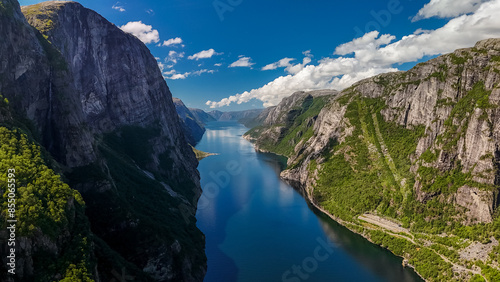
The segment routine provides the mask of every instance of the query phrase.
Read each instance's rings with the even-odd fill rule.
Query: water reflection
[[[274,155],[256,153],[250,143],[240,136],[247,130],[242,126],[231,122],[208,124],[206,134],[197,148],[206,152],[219,153],[201,161],[199,167],[201,182],[207,202],[197,209],[197,225],[206,236],[206,252],[208,259],[208,270],[205,281],[284,281],[304,281],[293,271],[293,267],[305,267],[308,281],[418,281],[418,276],[409,270],[401,268],[401,261],[389,252],[371,244],[366,240],[342,227],[322,214],[315,214],[296,190],[281,181],[278,176],[285,163]],[[311,261],[321,241],[335,246],[334,251],[324,260]],[[227,170],[228,164],[236,164],[240,170],[238,174],[232,174]],[[213,182],[219,185],[218,193],[208,193]],[[230,175],[225,182],[222,175]]]

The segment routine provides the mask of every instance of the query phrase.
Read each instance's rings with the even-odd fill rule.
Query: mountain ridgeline
[[[488,39],[477,43],[473,48],[462,49],[417,65],[409,71],[382,74],[359,82],[341,92],[329,91],[298,92],[285,99],[277,106],[265,110],[253,122],[260,124],[245,134],[245,138],[254,142],[257,150],[274,152],[288,157],[288,167],[280,176],[299,189],[312,204],[357,233],[403,257],[421,276],[430,281],[500,281],[499,255],[500,223],[499,210],[500,196],[500,39]]]
[[[2,281],[106,281],[130,279],[137,281],[202,281],[206,271],[206,258],[204,252],[204,236],[196,226],[195,211],[201,191],[196,157],[186,140],[168,88],[155,59],[145,45],[135,37],[122,31],[99,15],[75,2],[53,1],[21,8],[16,0],[1,0],[0,5],[0,92],[2,98],[0,106],[1,172],[0,191],[6,192],[6,170],[15,167],[17,180],[17,214],[19,221],[16,250],[17,258],[16,275],[7,275],[7,249],[1,248],[2,263],[0,276]],[[5,230],[7,199],[2,196],[2,230]],[[7,235],[2,232],[2,243]]]
[[[174,106],[175,104],[176,111],[180,119],[183,130],[188,142],[193,146],[195,146],[197,142],[201,139],[205,131],[204,123],[200,120],[192,113],[190,109],[187,108],[181,100],[177,98],[173,98]]]
[[[215,110],[208,112],[208,113],[200,109],[192,108],[187,108],[181,100],[177,98],[173,98],[174,104],[178,115],[181,121],[181,125],[184,132],[189,143],[194,146],[200,141],[205,131],[204,125],[210,122],[217,121],[237,121],[249,127],[254,126],[254,120],[264,109],[257,109],[238,111],[223,112]]]

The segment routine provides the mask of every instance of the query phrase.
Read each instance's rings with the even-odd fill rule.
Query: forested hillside
[[[500,39],[479,41],[474,48],[462,49],[417,65],[409,71],[384,74],[364,80],[337,94],[315,97],[303,93],[291,106],[283,107],[291,101],[282,101],[280,114],[269,111],[260,120],[262,125],[249,131],[245,136],[255,142],[257,149],[275,152],[288,157],[288,169],[282,172],[281,176],[303,192],[313,204],[350,228],[408,260],[423,277],[431,281],[483,281],[496,281],[500,279],[499,257],[500,219],[498,215],[499,195],[499,157],[500,45]]]

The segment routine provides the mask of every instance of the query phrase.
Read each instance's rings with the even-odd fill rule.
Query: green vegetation
[[[6,119],[11,116],[10,115],[9,105],[9,101],[6,97],[5,99],[0,93],[0,122],[2,119]]]
[[[7,211],[7,203],[5,199],[8,193],[6,185],[7,181],[7,169],[15,169],[15,174],[18,197],[16,202],[18,207],[16,212],[19,219],[19,233],[25,235],[31,235],[36,228],[40,227],[42,232],[46,234],[53,233],[63,226],[69,224],[66,215],[70,200],[75,199],[77,205],[84,205],[82,198],[78,192],[72,189],[66,184],[61,181],[60,176],[56,174],[44,164],[40,150],[37,146],[30,143],[25,135],[21,135],[15,130],[10,130],[4,127],[0,127],[0,172],[0,187],[4,193],[4,197],[2,201],[2,210]],[[5,212],[1,215],[6,216]]]
[[[486,282],[482,276],[478,274],[476,274],[468,281],[471,282]]]
[[[214,155],[215,155],[215,154],[202,151],[199,150],[194,147],[191,146],[192,149],[195,154],[198,161],[199,161],[209,156]]]
[[[89,278],[89,274],[84,266],[85,266],[85,262],[81,262],[78,266],[73,264],[70,265],[66,271],[65,278],[62,279],[61,282],[90,282],[95,281]]]
[[[440,152],[440,151],[434,149],[428,148],[419,158],[427,163],[431,163],[437,160],[439,156]]]
[[[500,281],[500,272],[498,269],[486,264],[481,261],[476,261],[475,264],[481,268],[481,272],[485,277],[488,281]]]
[[[58,10],[62,8],[64,4],[58,3],[52,3],[50,7],[41,7],[45,4],[38,4],[22,7],[22,12],[28,20],[30,24],[40,31],[41,33],[45,35],[49,32],[54,28],[55,24],[53,20],[57,17]]]
[[[495,55],[491,57],[491,61],[496,62],[500,62],[500,56],[499,55]]]
[[[326,103],[327,97],[315,97],[317,98],[308,97],[302,102],[301,106],[296,108],[291,111],[293,113],[288,117],[286,126],[277,125],[270,127],[257,126],[246,133],[248,135],[253,138],[259,137],[262,131],[279,127],[283,127],[285,130],[281,134],[277,143],[270,139],[260,139],[256,144],[262,149],[272,151],[277,154],[288,157],[294,153],[295,146],[302,141],[305,141],[311,138],[314,134],[312,125],[315,118]]]
[[[489,102],[490,91],[486,91],[483,83],[477,82],[470,91],[455,103],[451,98],[438,99],[437,107],[452,106],[450,117],[444,123],[446,130],[444,134],[438,136],[438,142],[442,147],[428,149],[418,158],[414,155],[419,139],[425,136],[425,126],[404,126],[385,120],[381,113],[387,107],[383,98],[364,98],[350,88],[336,101],[348,107],[344,116],[352,127],[352,133],[343,136],[343,142],[333,139],[324,147],[323,152],[309,163],[308,170],[311,175],[320,167],[313,192],[313,196],[317,203],[330,213],[342,219],[349,228],[367,236],[375,243],[387,248],[396,254],[407,258],[420,274],[430,281],[452,281],[457,279],[450,263],[444,260],[441,255],[454,263],[464,264],[457,252],[472,242],[488,243],[490,237],[500,238],[500,217],[495,217],[494,223],[463,226],[464,212],[447,199],[465,184],[483,189],[499,189],[473,181],[471,172],[465,172],[458,158],[449,170],[442,170],[428,166],[438,160],[439,156],[455,149],[459,139],[464,135],[474,108],[483,110],[482,118],[489,123],[487,111],[496,107]],[[284,143],[285,138],[296,136],[297,122],[293,126],[277,125],[252,129],[249,134],[256,138],[265,130],[279,129],[284,132],[276,145],[268,140],[260,145],[264,149],[286,155],[295,153],[291,142]],[[359,222],[357,217],[368,211],[401,222],[402,227],[408,229],[410,233],[390,234],[381,230],[373,230]],[[394,85],[391,76],[380,76],[373,79],[384,88],[384,98],[403,85],[417,84],[414,80]],[[489,265],[476,263],[488,281],[497,281],[498,269]],[[435,196],[418,202],[413,188],[417,180],[421,191]],[[449,69],[442,64],[439,71],[430,76],[445,81]],[[450,55],[454,63],[463,65],[468,60],[467,56]],[[494,158],[490,153],[482,156],[482,160]],[[492,254],[490,260],[498,262],[500,257]],[[481,275],[473,276],[472,281],[481,281]]]
[[[51,42],[49,41],[47,36],[41,33],[37,30],[33,28],[38,39],[46,54],[51,66],[55,69],[53,70],[62,71],[66,71],[68,70],[68,66],[66,61],[59,50],[53,46]]]
[[[150,281],[152,277],[147,277],[141,270],[130,266],[123,258],[133,257],[137,250],[128,248],[132,245],[142,247],[149,251],[172,245],[177,239],[182,247],[181,253],[172,255],[180,262],[189,254],[199,254],[192,265],[203,265],[203,245],[199,239],[202,235],[195,227],[195,218],[188,215],[192,212],[176,194],[190,201],[194,199],[197,191],[196,184],[192,182],[186,172],[178,177],[170,177],[167,173],[172,171],[174,162],[170,154],[174,147],[159,156],[159,168],[152,157],[152,140],[161,134],[156,127],[144,128],[137,126],[125,126],[102,137],[98,146],[101,157],[99,162],[75,169],[67,175],[71,185],[94,185],[95,189],[89,189],[82,193],[87,202],[87,214],[93,225],[93,232],[102,240],[97,245],[97,256],[104,261],[107,266],[103,271],[108,272],[114,269],[119,272],[122,266],[133,276],[142,277],[139,281]],[[117,231],[109,232],[110,228]],[[190,213],[184,213],[184,209]]]
[[[431,74],[427,79],[433,78],[433,77],[437,78],[440,82],[445,82],[447,77],[448,70],[448,66],[446,64],[442,64],[440,65],[439,66],[439,71],[437,71]]]
[[[432,167],[420,166],[418,170],[419,179],[422,184],[422,190],[426,192],[436,192],[441,193],[447,195],[457,192],[458,188],[466,184],[471,178],[471,173],[462,173],[462,166],[458,160],[452,171],[441,172],[441,171],[437,169]]]
[[[67,71],[68,67],[67,63],[60,51],[50,42],[49,37],[50,32],[56,24],[54,20],[57,16],[58,9],[59,9],[65,4],[61,3],[52,3],[50,8],[41,6],[45,3],[39,4],[22,7],[22,12],[28,20],[33,29],[38,40],[43,48],[52,67],[58,71]]]
[[[446,79],[446,75],[442,72],[435,72],[433,73],[429,76],[430,78],[434,77],[438,79],[439,81],[444,82]]]
[[[456,104],[451,98],[447,97],[447,98],[438,99],[436,103],[436,107],[440,107],[453,106]]]
[[[489,96],[492,91],[486,91],[483,82],[477,82],[469,92],[465,96],[461,98],[453,108],[448,118],[446,119],[444,124],[446,128],[445,132],[437,137],[437,144],[444,144],[443,149],[446,151],[452,150],[456,146],[458,142],[464,135],[468,127],[469,120],[474,110],[478,108],[484,111],[495,108],[497,107],[489,102]]]
[[[453,278],[453,273],[451,269],[451,264],[445,261],[438,255],[428,248],[415,245],[407,240],[393,236],[381,231],[375,230],[370,230],[369,233],[370,238],[374,243],[385,247],[392,251],[396,255],[408,258],[411,265],[413,265],[418,273],[431,281],[449,281],[452,276]]]
[[[394,217],[409,193],[408,188],[413,184],[411,175],[409,171],[411,164],[409,157],[414,151],[418,140],[424,133],[424,128],[420,127],[410,130],[391,122],[386,122],[379,113],[384,107],[384,102],[380,99],[355,98],[348,106],[345,116],[354,128],[354,132],[341,144],[334,142],[331,147],[326,149],[323,157],[325,158],[315,190],[315,198],[328,210],[346,220],[350,220],[354,217],[368,211],[375,210],[382,214]],[[382,141],[380,136],[384,136]]]
[[[341,95],[335,100],[342,106],[344,106],[348,104],[351,99],[355,94],[355,93],[352,87],[350,87],[342,92]]]
[[[29,141],[27,136],[16,130],[0,127],[0,188],[3,196],[0,200],[2,223],[2,229],[6,228],[6,218],[9,217],[8,208],[9,190],[7,190],[7,183],[15,183],[16,189],[15,194],[16,220],[17,236],[24,236],[35,242],[39,237],[43,236],[52,241],[57,241],[60,245],[59,254],[45,248],[42,243],[34,244],[39,246],[33,249],[34,267],[38,271],[35,281],[43,281],[52,280],[57,273],[76,273],[84,281],[92,281],[89,270],[93,268],[94,263],[91,257],[91,248],[86,239],[91,237],[89,225],[84,213],[84,203],[80,194],[61,181],[61,177],[47,167],[41,156],[40,148]],[[14,174],[8,175],[9,169],[15,170]],[[15,182],[8,182],[8,178],[15,179]]]
[[[457,55],[453,53],[449,55],[451,59],[451,62],[456,65],[462,65],[466,63],[468,59],[469,58],[465,57],[457,56]]]

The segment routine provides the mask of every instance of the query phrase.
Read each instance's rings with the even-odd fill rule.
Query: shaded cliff
[[[10,0],[0,2],[0,37],[7,40],[0,40],[0,92],[9,100],[10,114],[2,113],[0,120],[3,126],[18,128],[39,142],[54,158],[71,187],[79,190],[86,204],[86,213],[94,236],[92,242],[96,268],[91,271],[95,279],[109,281],[123,269],[140,280],[175,281],[202,281],[206,268],[203,234],[197,229],[195,215],[197,200],[201,192],[196,158],[186,141],[169,90],[153,57],[145,45],[133,36],[125,33],[96,13],[74,2],[52,1],[22,8],[23,15],[17,2]],[[26,252],[28,258],[37,254]]]
[[[200,109],[192,108],[188,108],[197,121],[205,125],[209,122],[216,121],[216,119],[204,111]]]
[[[176,111],[180,119],[183,130],[186,137],[189,143],[194,146],[200,141],[205,131],[205,129],[202,122],[198,120],[196,116],[192,113],[190,109],[187,108],[181,100],[177,98],[173,98],[174,106],[175,104]]]
[[[500,39],[491,39],[478,42],[473,48],[462,49],[417,65],[409,71],[384,74],[358,82],[338,95],[328,96],[319,110],[295,118],[294,109],[304,109],[304,98],[298,99],[300,94],[293,95],[275,108],[267,110],[258,119],[263,125],[248,132],[246,137],[254,140],[258,148],[288,156],[288,169],[282,172],[281,177],[300,189],[312,202],[347,226],[378,244],[386,246],[398,255],[405,257],[424,278],[435,281],[455,279],[463,280],[484,278],[494,281],[500,278],[500,270],[492,265],[498,265],[497,248],[473,259],[462,254],[469,244],[480,246],[498,246],[500,220],[496,215],[499,203],[499,138],[498,134],[500,103]],[[404,234],[397,235],[383,226],[383,221],[367,224],[367,218],[385,218],[403,230]],[[302,138],[304,130],[310,132]]]

